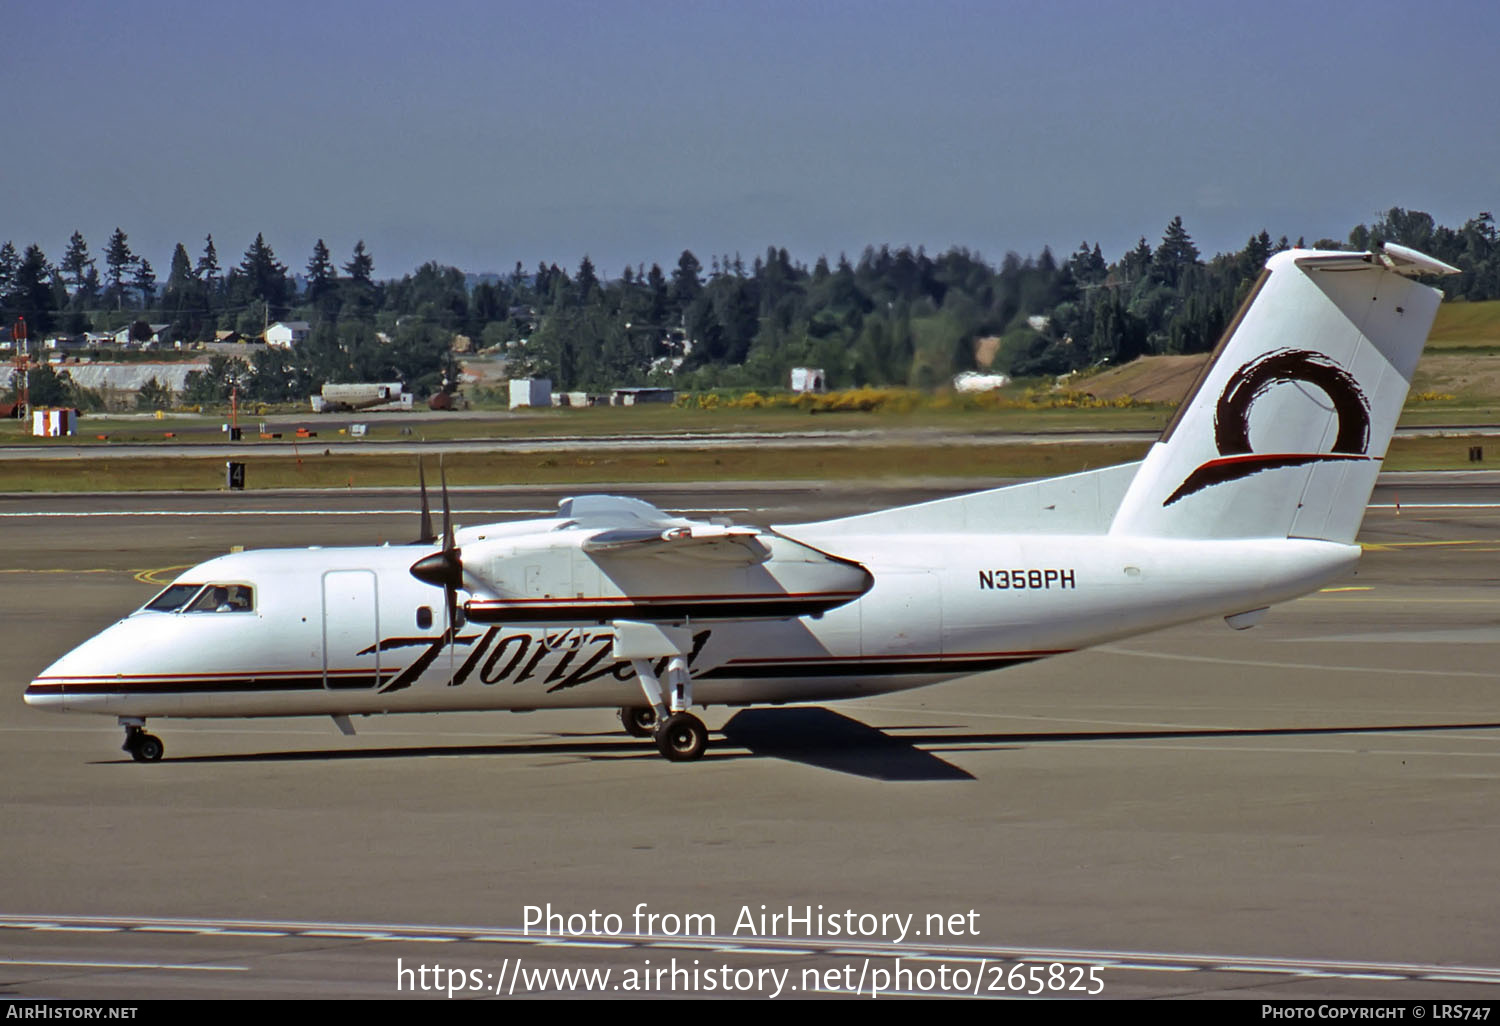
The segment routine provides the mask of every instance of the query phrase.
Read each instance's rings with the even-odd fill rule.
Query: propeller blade
[[[445,597],[450,637],[454,636],[458,627],[457,590],[463,586],[464,580],[461,552],[457,547],[452,523],[450,502],[446,482],[445,463],[440,453],[440,477],[443,512],[444,545],[443,552],[444,561],[449,570],[449,575],[445,582]]]
[[[445,467],[443,458],[440,454],[440,471],[443,514],[444,552],[455,552],[449,498],[446,483]]]
[[[422,544],[431,544],[437,539],[434,532],[428,496],[425,484],[425,476],[423,462],[419,456],[418,462],[420,495],[421,501],[420,528],[421,532],[418,542]]]
[[[440,476],[443,513],[443,547],[412,564],[410,570],[413,576],[425,583],[445,589],[446,630],[451,636],[459,625],[458,591],[466,585],[461,552],[456,543],[451,514],[451,506],[446,484],[445,466],[440,456]]]

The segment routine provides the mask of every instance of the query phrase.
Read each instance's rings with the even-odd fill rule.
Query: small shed
[[[675,401],[676,394],[674,389],[661,387],[640,387],[638,388],[619,388],[612,390],[610,404],[616,406],[631,406],[652,403],[661,403],[670,404]]]
[[[510,394],[509,407],[513,409],[521,407],[550,407],[552,403],[552,384],[551,379],[526,378],[524,379],[510,379],[509,384]]]
[[[60,408],[43,407],[33,409],[33,437],[59,437],[77,434],[79,411],[75,408]]]
[[[823,368],[796,367],[791,369],[790,380],[790,387],[793,392],[802,393],[822,393],[827,391],[826,376]]]

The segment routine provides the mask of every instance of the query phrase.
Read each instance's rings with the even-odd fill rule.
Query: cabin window
[[[433,620],[432,609],[427,606],[420,606],[416,612],[416,622],[419,629],[428,629],[432,626]]]
[[[202,589],[203,585],[178,583],[170,585],[157,595],[142,608],[147,611],[172,612],[180,610],[195,595]]]
[[[254,591],[252,586],[244,584],[211,584],[204,587],[202,591],[187,608],[186,612],[208,612],[219,613],[254,612]]]

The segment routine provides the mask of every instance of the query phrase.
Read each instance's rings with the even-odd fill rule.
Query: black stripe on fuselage
[[[712,680],[947,675],[971,674],[1023,664],[1043,658],[1043,654],[1020,656],[1000,656],[980,658],[872,659],[835,659],[809,662],[733,663],[692,675],[696,681]],[[79,695],[202,694],[264,692],[325,691],[322,675],[260,679],[162,680],[32,684],[26,690],[29,695]],[[329,689],[370,689],[393,678],[387,673],[378,679],[372,675],[330,678]]]
[[[203,680],[155,680],[45,683],[29,685],[26,693],[34,695],[163,694],[193,694],[314,691],[326,690],[323,675],[310,676],[267,678],[219,678]],[[391,678],[392,674],[379,676],[369,675],[329,677],[326,689],[371,689]]]
[[[1042,656],[980,658],[979,659],[871,660],[844,660],[802,663],[734,664],[724,665],[694,676],[694,680],[725,679],[756,679],[792,677],[890,676],[974,673],[1028,663]]]
[[[784,619],[821,613],[845,604],[858,596],[849,594],[815,599],[790,598],[761,601],[727,600],[723,601],[673,600],[659,602],[537,605],[482,605],[471,602],[466,608],[468,619],[476,623],[600,623],[615,619],[668,620],[738,620],[762,618]]]

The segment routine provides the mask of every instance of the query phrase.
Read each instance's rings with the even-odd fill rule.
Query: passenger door
[[[378,590],[376,574],[370,570],[338,570],[325,572],[322,578],[323,648],[323,676],[325,689],[367,689],[379,685],[381,665]]]

